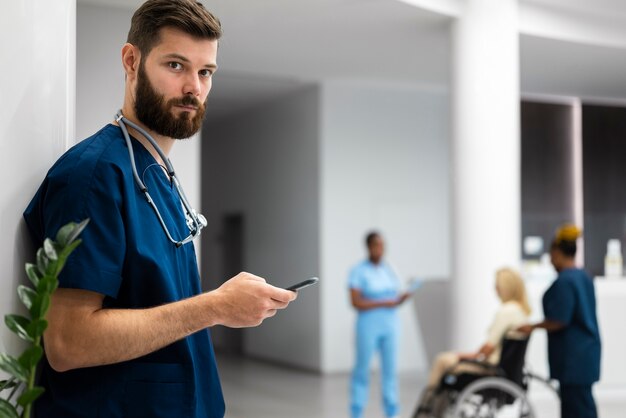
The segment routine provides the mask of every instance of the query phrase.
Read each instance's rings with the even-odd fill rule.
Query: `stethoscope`
[[[169,158],[165,155],[157,143],[147,131],[124,117],[120,109],[116,115],[115,120],[119,125],[121,129],[127,145],[134,178],[137,185],[154,211],[169,240],[178,247],[190,242],[195,238],[201,234],[201,229],[207,226],[207,221],[205,217],[192,208],[179,182]],[[185,211],[185,215],[190,234],[184,239],[179,241],[174,239],[170,233],[160,213],[148,191],[148,189],[140,177],[137,172],[132,144],[126,125],[129,125],[140,133],[150,142],[161,158],[165,165],[165,170],[176,190],[182,205]]]

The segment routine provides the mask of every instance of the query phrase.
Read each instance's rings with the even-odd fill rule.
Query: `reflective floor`
[[[227,406],[226,418],[348,418],[348,390],[349,376],[345,374],[329,375],[321,376],[317,374],[282,367],[248,359],[219,356],[218,359],[224,394]],[[626,408],[626,388],[624,389],[596,390],[595,394],[599,407],[599,416],[603,418],[624,418]],[[410,373],[400,374],[402,418],[410,417],[425,379],[425,375]],[[559,418],[558,400],[551,393],[537,389],[531,391],[531,403],[534,407],[538,418]],[[380,389],[377,373],[372,374],[371,398],[364,418],[384,418],[380,402]]]
[[[226,418],[337,418],[348,417],[348,389],[349,375],[343,374],[322,376],[318,374],[285,368],[252,360],[219,356],[218,361],[227,409]],[[400,375],[400,397],[403,410],[402,417],[409,416],[417,400],[416,391],[423,385],[424,377],[404,374]],[[371,398],[364,418],[385,418],[380,403],[380,388],[377,375],[373,374],[371,384]]]

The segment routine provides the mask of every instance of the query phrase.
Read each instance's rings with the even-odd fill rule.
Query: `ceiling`
[[[626,19],[626,2],[623,0],[520,0],[524,3],[531,3],[542,6],[552,7],[558,9],[575,11],[585,13],[595,14],[607,16],[611,16],[614,18],[619,18]]]
[[[521,60],[521,85],[522,91],[527,92],[580,97],[590,99],[626,99],[626,51],[589,45],[584,45],[527,36],[522,36],[520,42]]]
[[[447,88],[450,64],[450,29],[452,19],[394,0],[203,0],[204,4],[220,18],[224,27],[219,56],[220,71],[216,74],[211,98],[214,108],[226,113],[320,81],[341,80],[435,86]],[[524,91],[568,95],[601,96],[626,98],[626,50],[596,47],[521,35],[521,84]],[[580,12],[626,17],[626,2],[622,0],[520,0],[524,3]],[[78,0],[82,3],[136,9],[142,0]]]

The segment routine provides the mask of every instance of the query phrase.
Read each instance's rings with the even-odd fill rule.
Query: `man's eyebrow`
[[[190,63],[191,62],[189,59],[182,55],[175,53],[165,54],[164,58],[169,59],[175,59],[186,63]],[[216,69],[217,65],[213,63],[209,63],[204,65],[205,68]]]

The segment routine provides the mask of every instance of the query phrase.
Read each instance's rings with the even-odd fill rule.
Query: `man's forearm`
[[[52,297],[50,309],[47,316],[49,327],[44,336],[47,357],[54,370],[63,371],[77,368],[112,364],[137,358],[157,350],[200,330],[218,324],[233,327],[247,327],[259,325],[263,320],[276,314],[277,310],[286,308],[298,293],[268,285],[263,278],[242,272],[222,285],[219,289],[187,299],[147,309],[102,309],[103,295],[89,291],[74,289],[57,289]]]
[[[217,323],[217,319],[211,309],[211,294],[202,294],[192,298],[148,309],[101,309],[91,313],[86,312],[78,317],[73,317],[69,323],[64,321],[63,329],[56,329],[51,325],[52,332],[46,332],[45,339],[46,349],[51,366],[60,372],[71,369],[116,363],[140,357],[164,347],[193,333]]]

